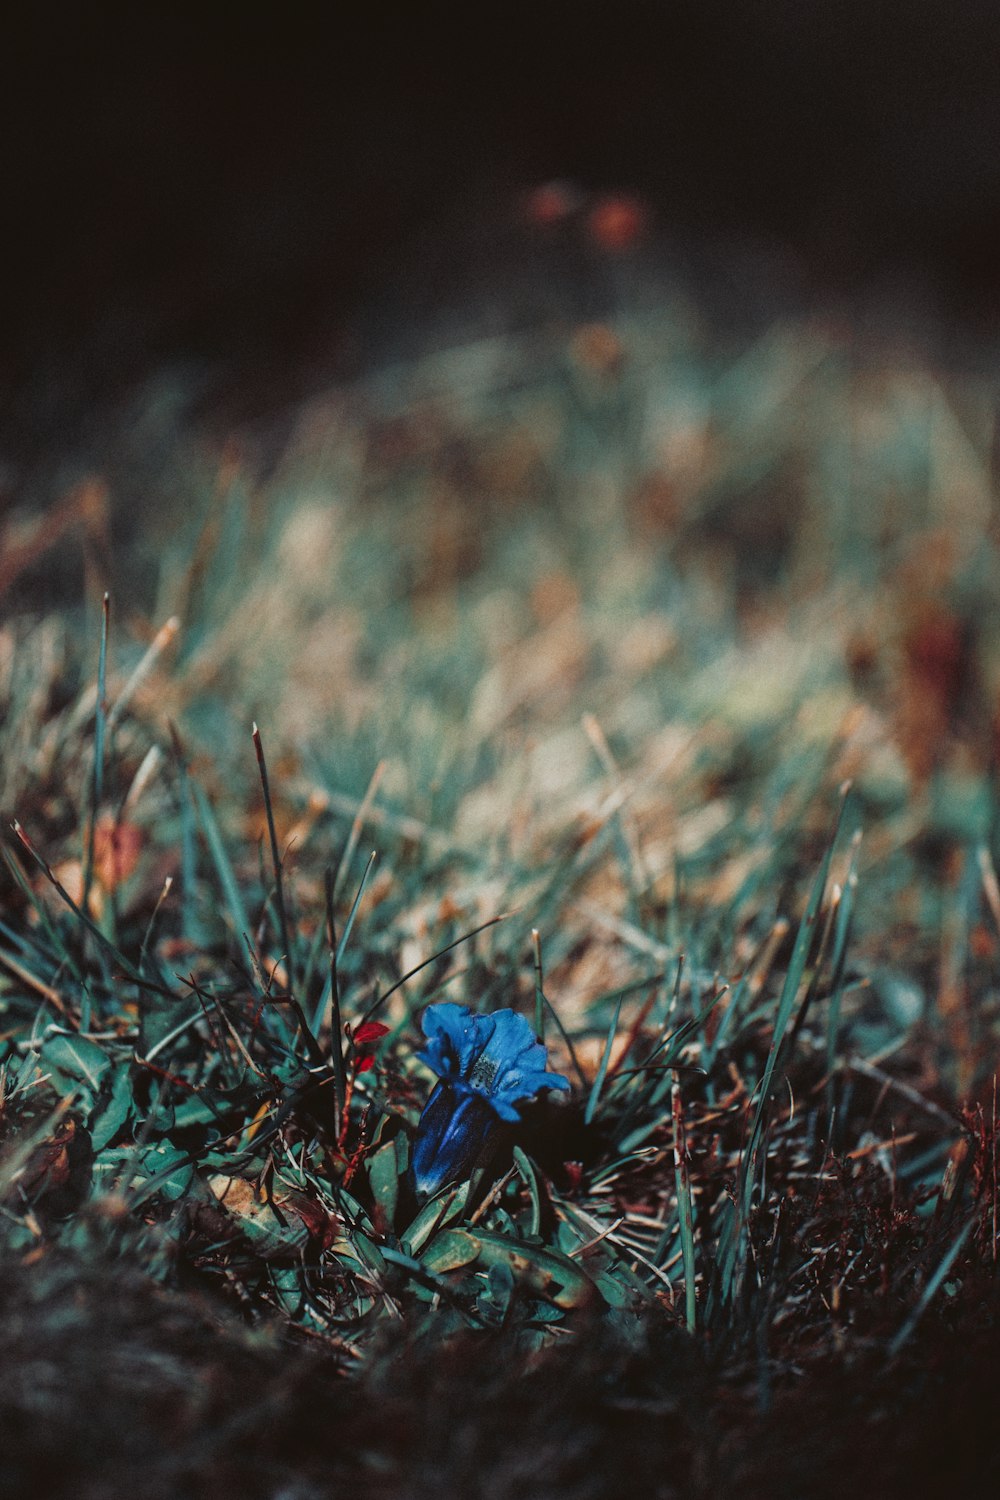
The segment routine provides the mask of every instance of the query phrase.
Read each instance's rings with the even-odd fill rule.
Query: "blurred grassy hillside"
[[[438,900],[456,879],[477,909],[516,898],[503,871],[537,869],[614,818],[625,860],[558,897],[567,993],[581,997],[668,933],[681,887],[712,929],[704,962],[727,969],[741,924],[766,925],[812,847],[801,832],[850,778],[866,901],[857,915],[868,958],[911,1021],[933,1021],[945,1004],[963,1088],[988,1077],[994,788],[1000,660],[995,508],[996,381],[979,371],[940,368],[913,340],[854,327],[843,316],[784,316],[725,334],[682,278],[653,272],[647,206],[626,194],[581,199],[559,185],[519,204],[536,257],[505,302],[455,292],[437,321],[398,336],[409,354],[285,410],[278,424],[240,427],[221,443],[190,422],[183,374],[162,377],[96,423],[54,504],[26,504],[5,527],[3,809],[13,816],[39,780],[81,805],[85,764],[67,768],[59,716],[87,714],[102,593],[111,595],[110,699],[138,674],[126,697],[156,741],[173,722],[235,816],[256,797],[247,726],[256,718],[286,773],[286,824],[327,844],[377,782],[368,833],[425,840]],[[154,776],[134,810],[154,843],[163,794]],[[154,894],[142,880],[128,898],[139,910]],[[759,867],[772,885],[765,900],[753,877]]]

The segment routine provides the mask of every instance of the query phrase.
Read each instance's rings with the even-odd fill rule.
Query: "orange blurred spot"
[[[643,535],[652,538],[658,538],[673,531],[679,521],[681,508],[678,487],[669,475],[659,471],[654,471],[646,474],[641,478],[631,499],[632,510],[639,528]]]
[[[995,937],[983,924],[975,924],[969,932],[969,942],[970,950],[975,958],[985,960],[995,958],[997,947]]]
[[[620,373],[625,361],[625,348],[615,331],[606,323],[593,323],[582,326],[576,333],[571,342],[571,354],[576,364],[589,372],[602,377],[613,377]]]
[[[633,247],[644,235],[648,222],[648,216],[645,206],[637,197],[627,194],[610,194],[599,198],[588,215],[587,226],[590,237],[598,247],[610,253],[621,253]]]
[[[79,905],[83,898],[83,865],[81,860],[73,858],[63,861],[56,865],[53,872],[56,878],[73,901]]]
[[[452,899],[447,893],[441,900],[439,904],[437,918],[438,923],[442,925],[447,922],[452,921],[462,916],[464,909]]]
[[[531,593],[531,608],[538,622],[543,625],[550,624],[563,613],[577,607],[579,603],[579,593],[576,585],[570,575],[553,570],[542,575],[534,584]]]
[[[964,680],[969,669],[969,647],[962,621],[942,601],[924,598],[913,601],[907,610],[908,618],[902,641],[902,667],[899,684],[896,722],[899,745],[917,784],[925,782],[939,761],[954,723]]]
[[[544,228],[549,228],[562,223],[579,209],[581,202],[581,194],[571,183],[559,180],[539,185],[527,194],[524,201],[524,213],[529,222]]]
[[[136,825],[126,822],[118,822],[110,818],[103,818],[97,822],[94,835],[94,872],[97,879],[106,891],[113,892],[133,874],[142,850],[144,839],[142,832]]]

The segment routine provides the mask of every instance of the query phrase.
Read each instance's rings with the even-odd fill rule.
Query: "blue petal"
[[[412,1157],[414,1184],[419,1194],[428,1197],[450,1182],[467,1179],[471,1174],[499,1123],[496,1112],[486,1098],[462,1085],[456,1088],[444,1080],[436,1086],[422,1113],[418,1126]]]
[[[492,1016],[473,1013],[468,1007],[449,1002],[430,1005],[424,1012],[420,1023],[429,1043],[418,1055],[440,1078],[465,1078],[492,1035],[495,1023]]]
[[[547,1056],[545,1045],[537,1040],[526,1020],[508,1007],[484,1016],[473,1012],[467,1007],[448,1002],[427,1007],[421,1022],[428,1044],[418,1056],[443,1080],[460,1081],[489,1100],[499,1117],[512,1121],[520,1119],[514,1103],[533,1096],[543,1088],[569,1089],[567,1078],[546,1070]]]

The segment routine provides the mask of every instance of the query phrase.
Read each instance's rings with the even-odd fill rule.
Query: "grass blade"
[[[598,1070],[591,1088],[584,1116],[584,1124],[589,1125],[592,1121],[598,1105],[610,1062],[611,1054],[615,1039],[624,996],[619,996],[608,1031]]]
[[[537,928],[533,928],[531,933],[533,950],[535,981],[535,1032],[540,1041],[544,1042],[545,1030],[545,997],[544,993],[541,945],[539,932]]]
[[[81,901],[82,910],[89,913],[94,869],[96,829],[103,792],[105,761],[105,743],[108,707],[106,697],[107,654],[110,612],[109,594],[105,591],[102,604],[102,622],[98,669],[97,698],[95,713],[95,732],[90,804]]]
[[[346,1103],[346,1070],[344,1050],[345,1042],[340,1000],[338,976],[338,949],[336,937],[334,909],[335,879],[332,867],[326,869],[325,886],[327,934],[330,955],[329,994],[331,1038],[331,1063],[334,1080],[335,1114],[339,1133]]]
[[[261,783],[268,829],[275,885],[275,897],[280,935],[285,961],[289,991],[294,991],[295,986],[294,969],[294,958],[284,896],[282,862],[279,852],[266,762],[260,732],[255,721],[251,730]]]
[[[213,811],[205,793],[199,784],[192,780],[190,785],[198,818],[228,907],[231,922],[238,944],[244,935],[249,936],[252,930],[247,911]]]
[[[673,1131],[673,1149],[675,1172],[675,1182],[685,1284],[685,1314],[688,1331],[694,1333],[697,1326],[697,1300],[696,1296],[693,1201],[681,1096],[679,1072],[673,1071],[671,1096]]]
[[[362,897],[377,857],[377,851],[373,850],[369,858],[350,911],[347,922],[338,944],[337,953],[338,964],[342,959],[353,928]]]

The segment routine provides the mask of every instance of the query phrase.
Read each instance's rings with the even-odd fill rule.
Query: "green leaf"
[[[412,1254],[416,1254],[435,1232],[458,1218],[464,1210],[470,1191],[470,1182],[466,1182],[444,1189],[426,1203],[401,1237]]]
[[[480,1243],[479,1264],[487,1268],[498,1263],[506,1264],[518,1280],[535,1293],[563,1308],[575,1308],[591,1303],[599,1294],[594,1281],[579,1265],[557,1251],[508,1239],[477,1227],[476,1236]]]
[[[501,1320],[506,1316],[515,1290],[515,1279],[511,1266],[501,1259],[490,1266],[488,1273],[486,1295],[481,1299],[480,1308],[485,1302]]]
[[[221,1111],[210,1103],[207,1097],[191,1096],[175,1107],[175,1128],[187,1128],[192,1126],[208,1124],[219,1120]]]
[[[540,1234],[542,1214],[541,1189],[536,1168],[531,1160],[521,1148],[515,1145],[513,1149],[513,1157],[520,1176],[528,1190],[531,1202],[531,1212],[527,1229],[529,1235],[536,1236]]]
[[[46,1065],[55,1068],[68,1077],[84,1081],[95,1091],[99,1088],[101,1079],[110,1066],[110,1060],[105,1052],[95,1043],[81,1037],[57,1034],[49,1039],[42,1048],[42,1058]]]
[[[421,1262],[425,1268],[436,1273],[442,1273],[462,1268],[475,1262],[479,1256],[481,1248],[481,1240],[466,1230],[450,1229],[436,1235],[420,1257]]]
[[[296,1254],[308,1241],[308,1231],[300,1218],[293,1214],[280,1218],[268,1204],[260,1204],[260,1213],[241,1216],[239,1220],[241,1231],[257,1253],[264,1259],[277,1259]]]
[[[386,1268],[386,1262],[375,1242],[368,1235],[357,1229],[352,1229],[349,1234],[349,1241],[356,1252],[360,1260],[378,1275],[384,1275]]]
[[[134,1106],[132,1087],[131,1068],[126,1062],[116,1069],[108,1097],[99,1105],[90,1122],[91,1139],[94,1151],[99,1153],[110,1142],[131,1116]]]
[[[381,1211],[387,1226],[393,1225],[398,1200],[399,1182],[398,1160],[395,1141],[391,1141],[380,1147],[368,1160],[367,1165],[369,1181],[373,1196]]]
[[[599,1272],[593,1278],[595,1285],[606,1303],[611,1307],[620,1308],[628,1306],[631,1300],[624,1285],[617,1277],[606,1272]]]
[[[144,1201],[156,1193],[171,1201],[178,1199],[188,1190],[194,1175],[194,1167],[187,1153],[167,1142],[163,1142],[145,1153],[142,1159],[142,1167],[149,1175],[148,1180],[140,1185],[137,1201]]]

